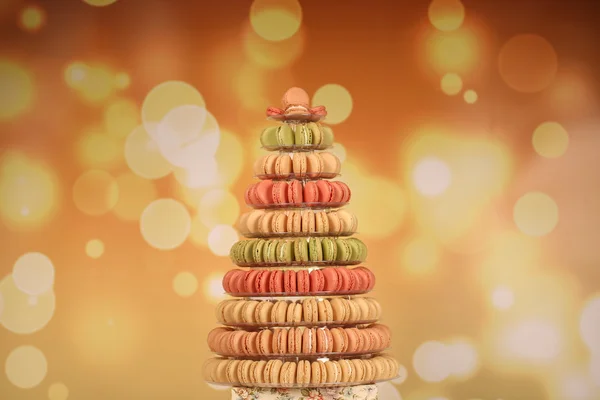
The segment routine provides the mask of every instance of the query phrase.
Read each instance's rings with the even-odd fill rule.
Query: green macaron
[[[259,263],[263,261],[263,249],[266,243],[266,240],[260,239],[256,241],[255,240],[254,247],[253,256],[253,260],[255,263]]]
[[[357,262],[361,260],[361,257],[362,251],[357,241],[351,240],[345,240],[345,242],[350,248],[351,252],[349,261]]]
[[[283,124],[277,128],[276,133],[276,137],[278,145],[283,146],[291,146],[294,144],[295,136],[294,132],[291,127],[287,124]]]
[[[366,260],[368,252],[367,247],[364,242],[356,238],[348,238],[347,241],[350,242],[356,246],[358,250],[358,253],[356,257],[356,261],[364,262]]]
[[[302,238],[301,238],[294,240],[294,260],[298,262],[305,262],[309,261],[308,250],[308,245],[306,239]]]
[[[243,241],[238,241],[231,247],[229,255],[230,255],[231,260],[235,263],[242,262],[243,260],[243,251],[242,247],[244,243]]]
[[[264,129],[261,134],[260,139],[262,146],[267,147],[274,147],[278,146],[277,133],[278,126],[273,126]]]
[[[253,263],[254,261],[254,246],[257,242],[254,240],[246,240],[242,242],[243,244],[240,250],[241,250],[240,262],[245,263]]]
[[[339,238],[337,240],[336,238],[337,254],[336,261],[343,262],[347,262],[351,261],[352,257],[352,249],[351,247],[345,239]]]
[[[326,261],[335,261],[337,256],[337,246],[333,238],[322,238],[321,243],[322,244],[323,258]]]
[[[276,255],[276,251],[277,241],[275,240],[268,240],[263,247],[263,261],[269,263],[273,263],[277,261]]]
[[[308,124],[301,124],[296,126],[295,133],[295,144],[298,145],[309,145],[313,142],[311,129],[306,125]]]
[[[288,263],[293,261],[293,242],[286,240],[277,241],[276,250],[276,258],[278,262],[284,262]]]
[[[323,253],[321,239],[316,237],[311,237],[308,242],[308,248],[310,261],[316,262],[323,261]]]
[[[321,125],[321,129],[322,141],[321,146],[326,147],[333,145],[334,141],[334,135],[332,130],[330,127]]]

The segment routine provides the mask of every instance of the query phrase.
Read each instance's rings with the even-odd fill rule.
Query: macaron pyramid
[[[230,256],[236,267],[227,272],[222,280],[224,289],[230,297],[216,307],[216,318],[221,325],[208,334],[208,346],[216,356],[208,360],[204,367],[205,379],[212,384],[232,386],[232,398],[270,398],[269,394],[285,392],[288,399],[303,398],[323,390],[351,393],[354,399],[376,399],[378,390],[374,383],[395,378],[399,368],[398,361],[384,353],[391,343],[391,333],[388,327],[379,323],[382,311],[379,303],[368,295],[375,285],[375,275],[364,265],[368,254],[366,245],[354,236],[358,228],[357,217],[344,207],[351,201],[352,191],[339,177],[342,162],[328,150],[334,142],[333,130],[319,122],[328,114],[324,106],[310,107],[308,94],[301,88],[291,88],[283,95],[282,108],[268,107],[266,117],[279,123],[264,130],[260,138],[262,147],[270,152],[254,162],[254,175],[258,180],[245,190],[245,201],[251,210],[240,216],[237,229],[246,238],[232,245]]]

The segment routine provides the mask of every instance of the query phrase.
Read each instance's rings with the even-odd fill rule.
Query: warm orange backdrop
[[[6,1],[0,5],[0,280],[0,397],[4,399],[225,399],[228,394],[205,385],[201,375],[203,361],[210,356],[204,338],[215,325],[214,307],[223,297],[219,279],[231,265],[226,253],[237,236],[231,225],[244,210],[243,190],[253,181],[251,163],[262,153],[258,139],[268,105],[278,106],[282,93],[292,85],[304,87],[318,104],[326,105],[337,142],[333,150],[343,159],[342,178],[353,190],[352,210],[359,216],[359,236],[370,248],[368,264],[379,278],[374,293],[384,307],[384,322],[394,330],[393,353],[404,366],[402,378],[384,386],[382,400],[487,400],[592,400],[600,398],[600,302],[598,260],[600,114],[597,109],[598,13],[593,2],[425,0],[419,1],[219,1],[98,0]],[[194,112],[205,106],[220,126],[211,140],[206,130],[194,129]],[[183,129],[204,143],[189,154],[173,145]],[[157,122],[171,134],[157,139]],[[174,108],[169,124],[162,119]]]

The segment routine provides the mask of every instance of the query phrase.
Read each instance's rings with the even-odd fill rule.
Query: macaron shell
[[[272,191],[271,189],[272,197],[272,203],[277,204],[288,204],[288,183],[284,181],[277,181],[272,184]]]
[[[339,275],[335,268],[331,267],[328,267],[320,270],[322,274],[324,279],[323,290],[326,292],[332,292],[338,290],[339,286]]]
[[[330,201],[333,203],[340,203],[349,201],[345,198],[345,194],[344,189],[341,183],[341,182],[336,181],[332,181],[330,182],[332,191],[331,192],[331,197]]]
[[[307,156],[307,173],[308,177],[313,178],[319,177],[323,171],[323,162],[321,158],[318,153],[309,153]]]
[[[254,204],[271,204],[273,201],[273,192],[272,194],[273,186],[273,180],[264,180],[256,184],[256,196],[260,202]],[[252,201],[252,195],[251,198]]]
[[[288,191],[287,195],[288,201],[291,204],[297,205],[302,203],[305,196],[303,196],[303,189],[301,181],[296,180],[292,180],[288,183]]]
[[[269,127],[264,129],[261,134],[260,139],[261,144],[265,147],[273,147],[278,145],[277,137],[276,132],[278,128],[277,126],[272,126],[274,127]]]
[[[262,174],[274,174],[275,172],[275,166],[277,159],[278,155],[276,154],[269,154],[264,157],[263,162],[264,163],[262,169],[263,170]]]
[[[277,156],[275,164],[273,173],[281,177],[286,177],[290,175],[292,171],[292,160],[289,154],[281,154]]]
[[[341,167],[341,163],[338,157],[334,154],[330,152],[325,151],[320,153],[319,154],[323,162],[324,168],[323,168],[326,173],[336,174],[340,173]]]
[[[325,286],[325,282],[323,274],[320,270],[314,270],[309,274],[310,284],[310,291],[313,293],[318,293],[323,291]]]
[[[305,202],[308,203],[316,203],[320,201],[319,189],[316,182],[314,181],[309,181],[304,184],[303,193],[303,197]]]
[[[283,124],[276,128],[275,133],[277,143],[282,146],[291,146],[295,144],[294,137],[294,132],[291,127],[287,124]]]
[[[306,175],[307,171],[307,158],[306,153],[294,153],[293,158],[293,171],[296,177],[303,177]]]
[[[333,196],[333,190],[334,192],[333,186],[331,182],[327,180],[317,180],[316,183],[318,194],[318,201],[321,203],[331,203]]]
[[[308,271],[304,270],[298,270],[296,273],[296,277],[297,289],[298,293],[308,293],[310,290],[310,286],[309,275]]]

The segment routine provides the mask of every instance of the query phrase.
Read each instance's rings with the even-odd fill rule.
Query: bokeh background
[[[231,266],[227,251],[238,235],[232,226],[245,207],[242,192],[253,181],[251,165],[260,154],[259,133],[271,123],[265,120],[266,106],[277,106],[284,91],[293,84],[307,89],[314,105],[326,105],[337,142],[333,150],[343,159],[342,177],[353,189],[352,209],[359,217],[359,236],[371,248],[367,265],[379,276],[374,292],[395,335],[392,353],[402,362],[401,378],[381,386],[382,400],[600,400],[600,229],[600,135],[600,113],[597,103],[599,11],[593,1],[524,0],[499,2],[490,0],[378,1],[266,0],[246,1],[72,0],[34,1],[4,0],[0,6],[0,274],[0,397],[4,399],[226,399],[229,394],[202,382],[202,363],[210,356],[204,338],[215,325],[214,306],[224,298],[220,279]]]

